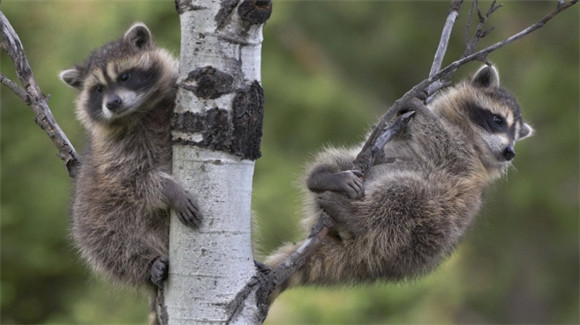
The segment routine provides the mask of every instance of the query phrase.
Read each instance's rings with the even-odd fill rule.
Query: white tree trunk
[[[175,215],[171,216],[169,264],[169,277],[165,287],[165,304],[162,313],[163,323],[172,324],[229,323],[233,316],[232,303],[256,273],[251,249],[251,194],[254,162],[259,156],[263,107],[263,94],[260,82],[262,27],[269,14],[270,2],[224,0],[220,1],[204,0],[177,0],[176,5],[181,19],[181,51],[176,108],[173,120],[173,175],[196,198],[204,219],[202,227],[198,230],[189,229],[179,222]],[[266,18],[262,21],[252,20],[256,16]]]

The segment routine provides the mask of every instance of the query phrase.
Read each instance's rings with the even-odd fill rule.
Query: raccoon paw
[[[196,228],[200,226],[202,220],[202,216],[195,202],[185,190],[174,180],[169,176],[165,176],[165,183],[163,186],[162,192],[170,208],[172,208],[176,213],[178,218],[183,224],[192,228]]]
[[[361,171],[357,170],[348,170],[337,173],[338,179],[341,185],[341,190],[348,198],[353,199],[361,199],[364,195],[363,175]]]
[[[163,256],[164,257],[159,257],[155,259],[151,267],[150,278],[151,282],[158,287],[162,287],[163,283],[168,277],[168,271],[169,265],[168,258]]]
[[[185,225],[192,228],[198,228],[201,224],[203,218],[193,199],[188,196],[187,196],[175,201],[173,204],[173,208],[175,211],[179,220]]]

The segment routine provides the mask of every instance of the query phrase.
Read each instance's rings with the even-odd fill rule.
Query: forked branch
[[[52,113],[48,105],[48,97],[42,93],[35,79],[27,59],[21,42],[18,36],[4,14],[0,10],[0,46],[10,57],[14,63],[17,75],[22,87],[13,81],[0,74],[0,82],[15,94],[34,111],[35,117],[35,121],[47,134],[59,152],[59,156],[64,163],[70,176],[74,178],[80,165],[80,158],[76,151],[54,118]]]

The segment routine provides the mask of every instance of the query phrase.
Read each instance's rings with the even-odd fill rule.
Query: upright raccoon
[[[304,284],[327,284],[368,282],[378,280],[396,281],[425,274],[437,266],[444,257],[449,255],[471,224],[481,205],[485,187],[506,170],[515,154],[513,146],[516,141],[532,135],[531,127],[523,122],[518,104],[508,92],[499,86],[499,75],[493,66],[483,66],[473,78],[443,92],[427,108],[417,99],[398,113],[415,112],[407,127],[396,137],[384,146],[384,156],[367,171],[363,181],[359,171],[353,169],[353,161],[362,147],[346,149],[329,148],[321,153],[309,169],[306,183],[310,191],[306,195],[306,207],[304,224],[308,230],[316,223],[323,209],[334,223],[321,246],[279,289]],[[266,260],[267,265],[276,266],[298,248],[300,244],[286,244]]]
[[[170,120],[174,105],[177,62],[166,50],[156,47],[149,30],[144,24],[138,23],[130,27],[124,36],[93,51],[85,62],[60,73],[62,81],[78,90],[79,94],[76,104],[77,117],[87,130],[88,138],[79,174],[75,180],[72,207],[72,234],[82,256],[95,271],[106,275],[117,283],[154,288],[167,277],[169,229],[169,208],[173,208],[184,225],[196,228],[201,223],[201,216],[194,201],[171,176],[171,153]]]

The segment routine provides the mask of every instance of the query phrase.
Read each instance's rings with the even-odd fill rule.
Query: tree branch
[[[464,53],[462,57],[465,57],[471,54],[479,41],[489,34],[494,28],[493,26],[487,30],[483,30],[484,25],[488,18],[497,10],[503,6],[503,4],[495,5],[496,0],[493,1],[485,15],[482,14],[480,9],[478,0],[474,0],[471,7],[469,17],[469,21],[470,21],[473,15],[473,11],[477,10],[479,21],[473,36],[469,42],[467,35],[466,38],[466,48]],[[466,35],[469,34],[470,22],[469,22],[466,30]]]
[[[24,103],[31,107],[35,114],[35,121],[47,134],[59,152],[58,156],[64,163],[70,176],[74,178],[80,165],[80,158],[76,151],[54,118],[48,104],[48,97],[43,95],[34,77],[31,69],[26,57],[22,44],[18,36],[4,14],[0,10],[0,35],[1,37],[0,46],[11,58],[14,63],[17,75],[23,87],[21,87],[13,81],[0,74],[0,82],[22,99]]]
[[[417,97],[424,98],[425,94],[433,94],[441,88],[435,86],[431,91],[427,91],[429,86],[442,79],[450,79],[460,66],[475,60],[485,61],[488,54],[515,41],[540,28],[555,16],[578,2],[578,0],[572,0],[568,2],[559,1],[556,8],[541,19],[520,32],[502,41],[498,42],[479,51],[466,55],[467,50],[462,57],[435,73],[431,73],[429,78],[418,83],[389,107],[379,122],[374,128],[361,150],[353,162],[353,168],[365,171],[372,166],[376,154],[372,149],[377,146],[377,140],[386,134],[393,131],[403,118],[399,118],[394,124],[387,128],[387,122],[393,120],[395,114]],[[329,230],[329,217],[323,213],[308,238],[300,248],[268,274],[269,288],[274,290],[289,278],[291,274],[304,265],[305,261],[318,249]],[[481,18],[486,19],[501,6],[495,6],[495,0],[485,15],[480,17],[480,24],[475,32],[482,30]],[[448,43],[448,38],[444,30],[440,43]],[[448,17],[443,29],[450,29],[452,25]],[[486,35],[475,37],[469,44],[476,45],[477,41]],[[454,5],[460,5],[459,1],[452,1],[451,11],[455,10]],[[435,55],[435,61],[442,60],[442,55]],[[446,47],[446,44],[440,44],[440,47]],[[434,61],[433,66],[439,64]],[[454,16],[451,12],[449,16]]]
[[[450,10],[443,29],[438,47],[436,51],[432,66],[430,71],[429,76],[432,76],[440,70],[447,48],[453,27],[456,20],[458,16],[463,0],[452,0],[450,6]],[[439,81],[438,81],[431,85],[430,84],[430,88],[441,86],[438,85]],[[430,91],[431,89],[427,90]]]
[[[464,0],[452,0],[449,13],[447,19],[443,28],[439,44],[437,49],[435,55],[431,69],[429,75],[431,76],[440,70],[447,48],[453,27],[456,20],[459,14],[459,11]]]

